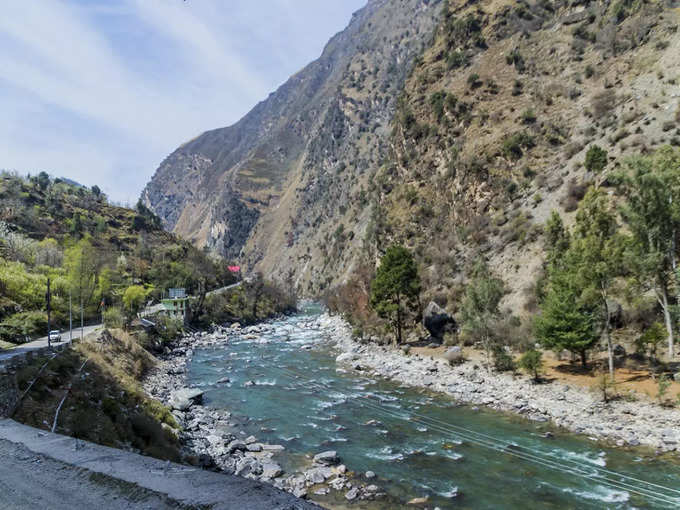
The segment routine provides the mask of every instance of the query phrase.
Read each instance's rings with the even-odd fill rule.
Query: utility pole
[[[72,292],[70,288],[69,290],[69,333],[70,333],[69,337],[69,341],[72,342],[73,337],[72,335],[73,331],[72,312]]]
[[[48,333],[47,337],[48,341],[48,347],[51,348],[51,340],[50,336],[51,322],[51,307],[50,284],[50,280],[48,277],[47,282],[46,300],[47,308],[47,327]]]

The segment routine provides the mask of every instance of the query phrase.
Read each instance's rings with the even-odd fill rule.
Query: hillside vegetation
[[[134,210],[111,205],[97,187],[89,189],[52,179],[46,174],[25,178],[5,172],[0,179],[0,340],[19,344],[29,338],[46,334],[46,302],[47,280],[51,282],[52,325],[56,328],[67,328],[69,319],[69,296],[72,302],[74,325],[79,324],[81,301],[84,322],[99,322],[103,314],[109,314],[115,324],[121,325],[123,315],[131,317],[150,300],[157,300],[169,287],[185,287],[188,293],[198,295],[203,291],[233,283],[236,279],[228,272],[226,261],[210,256],[162,229],[159,220],[141,204]]]

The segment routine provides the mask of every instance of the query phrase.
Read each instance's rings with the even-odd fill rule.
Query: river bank
[[[388,378],[407,386],[420,387],[449,395],[460,402],[518,414],[530,420],[548,422],[574,433],[585,435],[592,439],[605,441],[617,446],[650,447],[658,453],[680,451],[680,410],[662,407],[652,402],[615,400],[604,404],[600,395],[578,387],[557,383],[534,384],[529,377],[497,373],[489,374],[472,360],[452,367],[444,360],[418,354],[408,355],[399,349],[372,344],[364,344],[353,340],[349,326],[341,317],[325,315],[318,319],[320,327],[329,331],[341,353],[337,359],[338,364],[352,370],[368,371],[375,376]]]
[[[332,450],[310,453],[304,460],[297,459],[297,469],[288,472],[283,469],[278,458],[286,455],[284,445],[266,443],[240,429],[228,410],[211,408],[202,405],[202,390],[187,387],[187,368],[195,350],[204,348],[225,346],[235,339],[257,340],[261,336],[273,331],[271,324],[266,322],[261,324],[242,328],[237,323],[229,328],[219,328],[209,333],[203,332],[186,335],[178,340],[159,357],[159,366],[144,380],[144,387],[148,394],[172,408],[172,413],[181,427],[180,438],[185,454],[190,461],[204,468],[214,469],[267,483],[301,498],[310,498],[321,501],[327,508],[342,508],[339,504],[330,503],[331,500],[348,502],[378,500],[386,497],[380,487],[370,480],[375,476],[371,472],[360,474],[352,472]],[[319,325],[311,321],[306,326],[312,329],[321,329]],[[230,383],[229,376],[219,380],[218,384],[226,385]],[[244,386],[256,386],[258,381],[247,381]]]

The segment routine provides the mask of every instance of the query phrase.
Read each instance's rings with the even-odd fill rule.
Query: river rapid
[[[599,443],[552,428],[549,424],[532,422],[512,415],[461,404],[444,395],[398,384],[383,378],[374,378],[357,363],[352,366],[336,364],[336,340],[314,322],[322,310],[310,305],[300,314],[268,323],[261,333],[232,335],[227,343],[195,349],[189,363],[186,384],[204,390],[203,405],[209,408],[228,411],[238,428],[264,442],[286,446],[277,459],[286,472],[294,472],[310,462],[309,455],[333,449],[350,471],[355,472],[355,483],[378,485],[388,496],[376,501],[347,501],[341,491],[322,496],[310,494],[314,500],[326,506],[374,509],[415,508],[589,509],[680,508],[679,466],[635,450],[608,448]]]

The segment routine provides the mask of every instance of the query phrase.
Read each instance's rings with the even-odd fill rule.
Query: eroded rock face
[[[446,333],[455,333],[457,330],[457,324],[454,318],[433,301],[431,301],[426,308],[423,314],[423,325],[430,334],[433,340],[440,342],[442,341]]]
[[[355,13],[347,28],[329,41],[320,57],[296,74],[234,125],[209,131],[182,145],[163,161],[142,193],[143,202],[161,218],[165,227],[202,246],[208,246],[229,257],[237,257],[243,248],[248,265],[259,264],[261,270],[307,272],[309,278],[322,279],[314,272],[332,271],[313,267],[315,263],[283,266],[280,261],[287,256],[297,257],[312,249],[348,215],[348,206],[367,186],[373,171],[386,152],[389,126],[401,88],[416,58],[428,44],[441,12],[441,3],[424,0],[369,0],[366,6]],[[346,245],[361,246],[360,235],[346,239]],[[371,208],[362,206],[361,215],[366,221]]]

